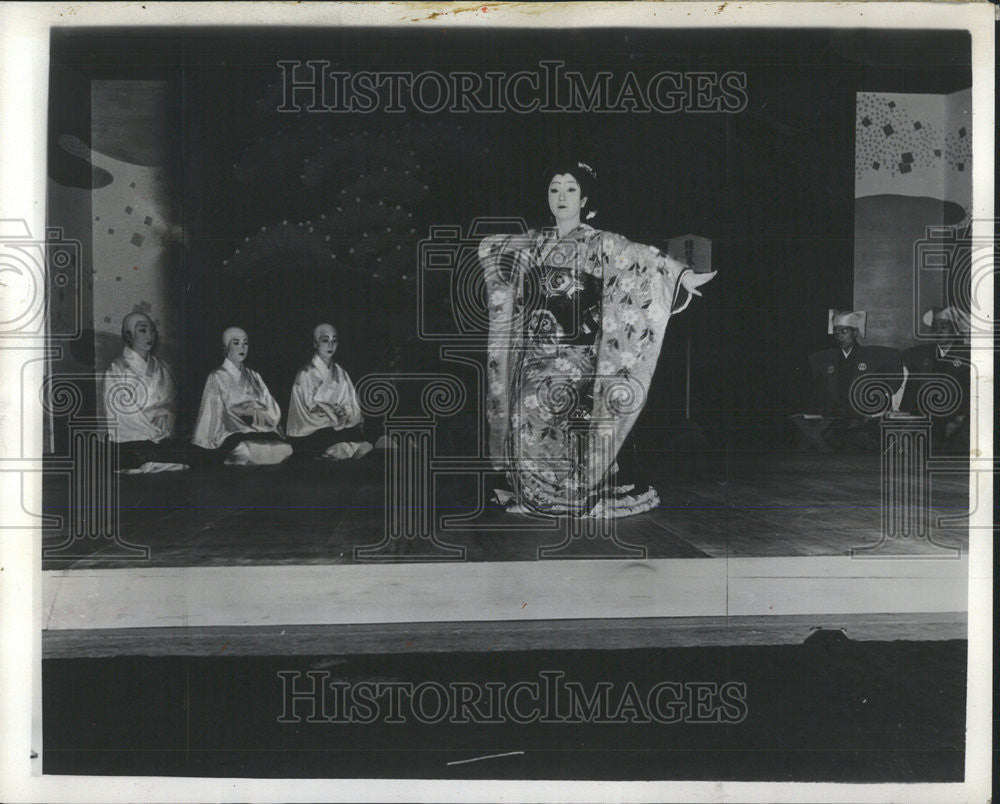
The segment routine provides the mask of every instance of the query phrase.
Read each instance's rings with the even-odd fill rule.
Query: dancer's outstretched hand
[[[717,272],[713,271],[709,273],[697,273],[693,271],[686,271],[681,278],[681,284],[691,295],[698,296],[703,295],[697,288],[708,282],[715,277]]]

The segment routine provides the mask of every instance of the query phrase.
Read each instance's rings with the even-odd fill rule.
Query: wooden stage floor
[[[373,454],[361,461],[336,464],[304,463],[257,469],[215,467],[158,475],[120,477],[120,535],[128,542],[149,547],[149,560],[111,556],[113,543],[69,544],[78,557],[43,557],[43,628],[48,657],[92,652],[96,640],[123,652],[173,653],[225,645],[228,652],[302,652],[326,641],[372,643],[374,650],[399,650],[400,635],[426,629],[431,644],[492,651],[543,643],[597,649],[646,646],[801,643],[813,628],[845,629],[854,639],[965,639],[968,587],[968,483],[963,474],[932,475],[930,521],[948,520],[927,539],[881,539],[880,459],[871,455],[758,454],[689,462],[654,479],[663,503],[656,511],[616,522],[616,542],[644,550],[626,559],[611,539],[575,539],[574,550],[539,556],[582,523],[512,515],[482,502],[475,477],[446,476],[437,487],[436,538],[463,549],[458,561],[416,561],[413,542],[392,543],[380,561],[360,560],[354,551],[379,543],[385,532],[385,454]],[[46,514],[64,517],[69,490],[66,478],[48,477],[44,486]],[[466,516],[460,527],[442,528],[441,516]],[[65,540],[55,528],[43,541],[50,550]],[[617,635],[608,643],[606,621]],[[455,644],[445,637],[457,628]]]
[[[179,473],[119,477],[119,533],[125,541],[149,547],[149,559],[124,559],[110,555],[109,542],[72,543],[72,558],[51,551],[65,541],[69,477],[48,475],[43,482],[44,513],[62,518],[63,525],[44,532],[43,570],[358,563],[354,550],[379,543],[385,532],[385,454],[374,453],[361,461],[335,463],[305,462],[262,468],[202,467]],[[943,555],[945,547],[968,553],[969,479],[960,473],[932,476],[930,505],[931,521],[937,523],[931,539],[881,540],[880,456],[867,454],[819,455],[787,452],[708,458],[659,473],[653,480],[663,501],[657,511],[615,522],[617,541],[644,549],[647,559],[842,556],[860,549],[887,556]],[[544,547],[558,545],[578,523],[510,515],[491,504],[478,513],[477,481],[473,477],[446,476],[438,480],[435,533],[439,541],[462,548],[466,562],[534,561]],[[617,547],[605,538],[588,541],[589,557],[623,557]],[[408,542],[391,546],[389,560],[408,562]],[[466,522],[442,528],[441,516],[469,515]],[[948,516],[947,529],[936,521]],[[568,552],[553,557],[579,558]]]
[[[645,556],[632,560],[539,560],[539,548],[559,542],[567,522],[511,516],[493,505],[479,511],[478,480],[449,476],[437,488],[436,537],[464,549],[464,561],[418,563],[405,548],[392,546],[389,563],[358,562],[354,549],[379,543],[385,531],[384,454],[334,465],[303,463],[263,469],[203,468],[181,473],[120,478],[120,536],[150,549],[149,560],[113,559],[105,542],[78,558],[43,557],[41,603],[43,766],[45,773],[303,777],[694,779],[917,782],[959,780],[963,769],[968,586],[968,482],[960,475],[932,476],[930,519],[950,518],[929,540],[882,540],[879,456],[778,454],[695,460],[653,479],[663,500],[659,510],[615,523],[618,542],[644,548]],[[534,680],[542,669],[596,682],[733,680],[745,685],[752,708],[741,725],[570,725],[557,731],[507,724],[442,729],[413,721],[400,725],[282,724],[278,671],[327,672],[339,680]],[[52,476],[44,482],[45,514],[66,517],[69,479]],[[609,540],[582,540],[609,559],[620,557]],[[460,528],[442,529],[439,516],[469,515]],[[55,528],[42,541],[50,550],[65,540]],[[852,551],[875,546],[873,561],[852,557]]]

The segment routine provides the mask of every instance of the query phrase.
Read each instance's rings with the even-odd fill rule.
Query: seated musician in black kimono
[[[903,352],[903,360],[908,372],[901,410],[930,417],[932,424],[932,444],[939,450],[961,452],[968,452],[970,437],[970,383],[971,361],[970,347],[967,341],[968,317],[956,307],[947,307],[941,310],[927,310],[922,321],[930,329],[936,341],[915,346]]]
[[[828,332],[834,336],[836,347],[810,354],[809,365],[812,387],[811,412],[833,421],[824,439],[834,448],[875,449],[879,445],[878,414],[892,409],[892,396],[898,392],[903,382],[903,366],[898,350],[887,347],[863,345],[857,341],[865,336],[866,314],[862,311],[842,311],[830,310]]]

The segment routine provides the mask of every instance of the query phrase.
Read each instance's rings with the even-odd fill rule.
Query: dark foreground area
[[[44,773],[57,774],[347,778],[353,777],[469,779],[722,780],[869,782],[949,782],[963,779],[967,642],[850,642],[837,631],[822,631],[797,646],[578,651],[541,649],[521,652],[341,655],[333,643],[327,656],[49,658],[43,662]]]

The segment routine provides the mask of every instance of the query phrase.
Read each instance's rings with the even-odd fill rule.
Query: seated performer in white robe
[[[320,324],[314,330],[313,339],[315,352],[310,363],[298,372],[291,394],[287,427],[287,433],[297,452],[333,460],[362,457],[372,450],[372,444],[366,440],[362,430],[363,420],[357,393],[347,372],[332,360],[337,349],[338,337],[336,329],[331,324]]]
[[[183,446],[173,438],[176,418],[176,386],[169,367],[151,353],[157,340],[157,329],[151,318],[144,313],[130,313],[122,322],[123,354],[111,363],[103,376],[102,399],[109,426],[109,439],[119,445],[119,470],[128,473],[143,473],[186,469]]]
[[[222,365],[211,373],[206,381],[192,441],[196,446],[222,454],[227,465],[260,465],[281,463],[292,454],[292,447],[284,441],[279,424],[281,416],[280,407],[258,373],[243,365],[250,348],[246,331],[232,326],[222,334],[226,357]]]

